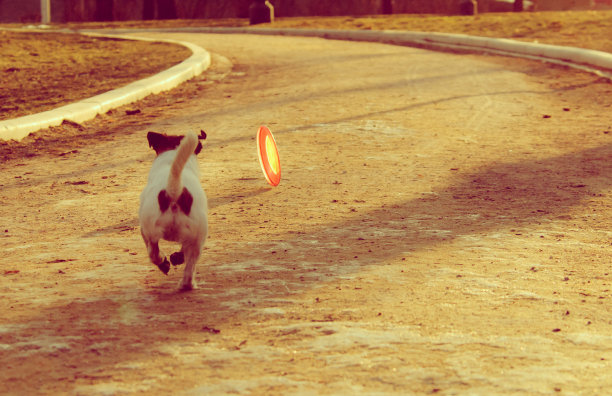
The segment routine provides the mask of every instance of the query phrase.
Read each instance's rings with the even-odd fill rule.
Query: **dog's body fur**
[[[142,237],[147,247],[150,260],[166,275],[170,267],[168,260],[160,251],[158,243],[160,239],[181,243],[181,251],[170,255],[170,260],[175,266],[184,262],[186,265],[180,285],[180,290],[190,290],[196,287],[195,276],[195,267],[203,248],[208,233],[207,210],[207,201],[206,196],[200,184],[198,164],[196,158],[202,147],[195,133],[190,133],[185,136],[169,136],[149,131],[147,137],[150,145],[158,153],[150,171],[147,184],[141,195],[139,215]],[[205,133],[198,138],[205,139]]]

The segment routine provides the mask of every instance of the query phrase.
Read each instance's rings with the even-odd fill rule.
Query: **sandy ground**
[[[192,41],[214,52],[213,66],[207,73],[171,92],[139,102],[140,113],[128,116],[120,109],[82,126],[49,129],[3,148],[0,219],[2,252],[0,298],[0,393],[5,394],[429,394],[604,394],[610,389],[612,351],[611,264],[612,123],[609,119],[611,84],[594,76],[512,59],[445,54],[385,45],[295,38],[175,34],[170,37]],[[178,133],[191,128],[205,129],[210,137],[200,158],[202,180],[210,200],[210,237],[198,268],[199,290],[178,294],[180,267],[165,276],[148,262],[137,224],[138,199],[153,157],[144,136],[150,130]],[[266,185],[257,162],[254,137],[260,123],[271,127],[280,149],[283,179],[276,189]]]

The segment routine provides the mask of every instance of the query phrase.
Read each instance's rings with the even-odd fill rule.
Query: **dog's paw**
[[[179,291],[190,291],[196,289],[197,289],[197,285],[195,281],[193,279],[188,281],[182,280],[181,283],[179,285]]]
[[[179,265],[184,263],[184,256],[183,252],[176,252],[170,255],[170,261],[172,264],[173,265]]]
[[[158,267],[163,273],[167,275],[169,271],[170,267],[170,263],[166,257],[164,257],[164,260],[158,266]]]

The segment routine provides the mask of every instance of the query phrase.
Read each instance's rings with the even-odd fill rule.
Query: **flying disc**
[[[261,126],[258,131],[256,141],[257,139],[258,155],[260,164],[265,177],[269,184],[276,187],[280,182],[281,176],[281,172],[280,161],[275,141],[273,135],[267,127]]]

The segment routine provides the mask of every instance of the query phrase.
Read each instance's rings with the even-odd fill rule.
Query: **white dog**
[[[207,235],[208,229],[206,196],[200,184],[198,164],[196,157],[203,147],[198,139],[205,139],[206,135],[203,131],[199,137],[192,132],[184,136],[170,136],[149,131],[147,137],[149,144],[156,152],[157,156],[153,163],[148,179],[147,185],[141,194],[139,216],[142,236],[147,247],[150,259],[164,274],[168,273],[170,266],[168,260],[159,250],[158,241],[161,239],[181,243],[181,251],[171,254],[170,259],[173,265],[186,264],[180,286],[180,290],[190,290],[196,287],[194,276],[196,264],[202,251]]]

